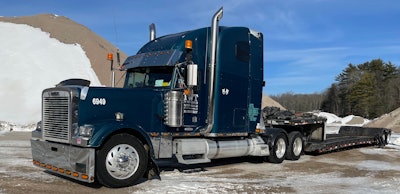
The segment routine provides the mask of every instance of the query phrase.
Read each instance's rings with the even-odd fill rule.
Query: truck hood
[[[123,88],[112,88],[90,87],[87,92],[85,100],[79,100],[79,108],[78,112],[79,116],[79,125],[89,124],[94,122],[116,120],[116,114],[123,114],[123,121],[131,123],[142,128],[149,132],[153,131],[157,132],[162,128],[163,120],[164,94],[166,90],[150,88],[131,88],[127,89]]]

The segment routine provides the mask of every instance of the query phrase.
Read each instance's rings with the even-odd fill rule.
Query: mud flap
[[[149,158],[149,162],[147,170],[145,174],[145,175],[148,180],[155,179],[161,180],[160,173],[160,171],[158,167],[155,163],[152,158]]]

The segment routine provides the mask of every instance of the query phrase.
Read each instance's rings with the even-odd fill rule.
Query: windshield
[[[173,66],[163,66],[161,67],[141,67],[130,69],[128,71],[126,76],[127,76],[125,87],[129,88],[158,87],[166,87],[170,86],[171,82],[171,79],[173,71]]]

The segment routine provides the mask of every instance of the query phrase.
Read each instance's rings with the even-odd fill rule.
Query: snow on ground
[[[400,178],[377,179],[376,177],[383,172],[391,171],[398,172],[399,165],[377,160],[366,160],[360,163],[358,161],[350,161],[343,158],[327,157],[317,157],[304,155],[299,161],[290,161],[279,165],[266,163],[260,164],[247,163],[237,164],[230,166],[221,166],[210,168],[203,172],[189,173],[181,173],[177,171],[166,171],[162,172],[161,180],[150,180],[135,186],[138,190],[133,193],[333,193],[364,193],[398,193],[400,187],[397,183]],[[303,170],[287,170],[295,163],[302,165],[310,162],[321,163],[327,166],[332,166],[337,169],[342,168],[355,168],[361,171],[368,171],[370,176],[356,175],[345,175],[339,170],[329,170],[326,172],[319,172],[313,169]],[[390,156],[389,149],[384,149],[376,148],[376,152],[382,155],[383,157]],[[362,148],[368,156],[372,156],[376,153],[368,153],[369,148]],[[398,151],[395,156],[400,156]]]
[[[26,124],[15,124],[8,122],[0,121],[0,136],[2,131],[4,132],[15,131],[25,131],[29,132],[35,130],[36,126],[36,123]]]
[[[0,79],[0,121],[6,121],[15,128],[25,128],[24,125],[35,123],[40,120],[41,98],[41,93],[43,89],[54,86],[61,81],[72,78],[79,78],[91,80],[92,85],[100,85],[100,82],[91,66],[90,62],[80,45],[76,44],[64,44],[53,38],[50,38],[49,34],[27,25],[0,22],[0,40],[1,44],[0,51],[1,64]]]
[[[393,148],[400,149],[400,134],[398,133],[393,133],[391,136],[389,143],[387,146],[388,147]]]
[[[41,193],[37,189],[45,186],[47,193],[61,193],[58,187],[67,188],[69,193],[189,193],[298,193],[398,193],[400,189],[398,173],[400,166],[396,159],[400,154],[399,149],[386,149],[370,147],[345,152],[333,153],[320,156],[303,155],[299,161],[285,161],[281,164],[243,162],[239,161],[233,163],[206,167],[204,171],[188,173],[183,173],[177,170],[162,170],[161,175],[161,180],[155,179],[145,181],[132,187],[117,189],[111,189],[104,187],[93,187],[86,184],[78,184],[74,181],[46,173],[32,165],[29,140],[25,137],[19,140],[0,140],[0,176],[4,181],[0,183],[0,193],[14,193],[11,187],[20,188],[20,193],[35,189],[33,193]],[[357,156],[358,150],[364,155],[356,160],[353,156]]]

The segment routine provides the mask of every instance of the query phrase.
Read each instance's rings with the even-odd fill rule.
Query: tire
[[[391,134],[389,133],[384,133],[383,137],[384,145],[388,145],[390,142]]]
[[[272,163],[282,163],[285,158],[287,146],[287,141],[286,136],[282,133],[281,133],[277,135],[274,140],[274,145],[273,143],[272,148],[268,157],[268,161]]]
[[[97,151],[96,156],[96,176],[99,182],[100,183],[108,187],[117,188],[130,186],[134,184],[141,178],[142,178],[147,168],[148,160],[148,156],[142,143],[135,137],[131,135],[127,134],[118,134],[113,136],[106,142],[102,148]]]
[[[298,160],[301,156],[303,153],[304,145],[303,138],[302,134],[296,131],[295,132],[291,132],[288,136],[289,141],[288,145],[289,144],[286,155],[286,159],[291,160]]]

